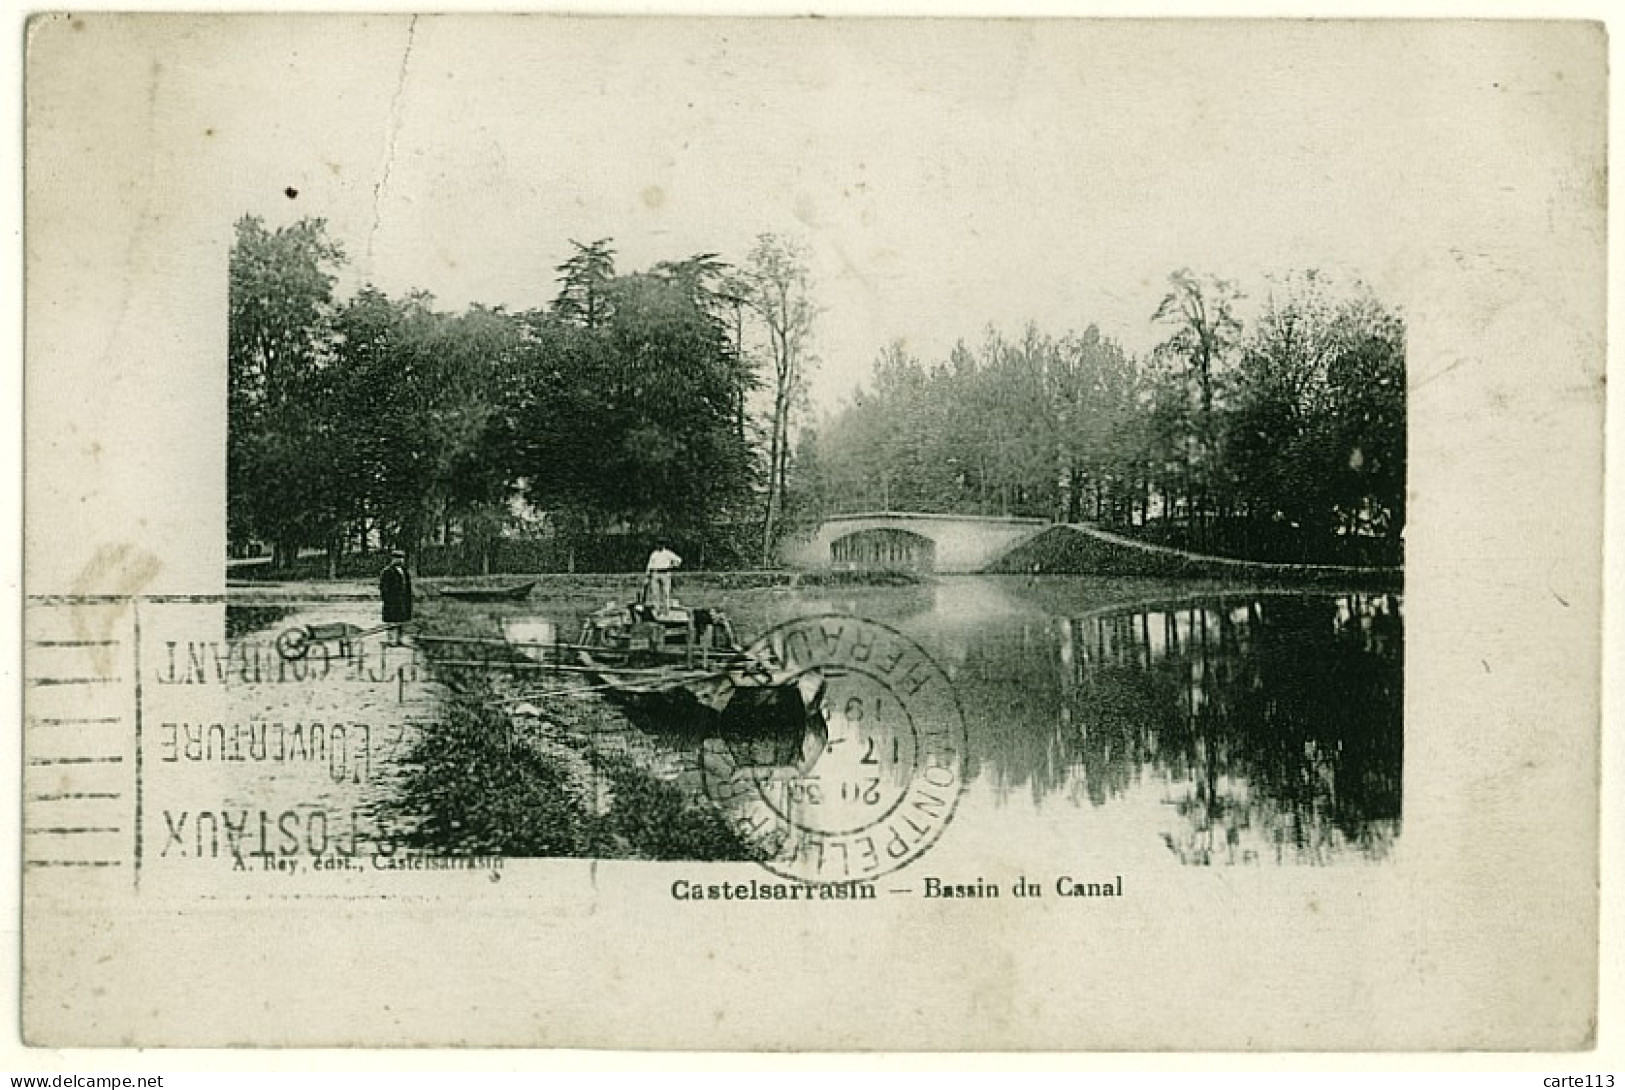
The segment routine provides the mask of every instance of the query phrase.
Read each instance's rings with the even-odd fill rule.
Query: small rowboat
[[[527,599],[536,585],[535,581],[508,587],[444,587],[440,589],[440,595],[460,601],[473,602],[523,601]]]

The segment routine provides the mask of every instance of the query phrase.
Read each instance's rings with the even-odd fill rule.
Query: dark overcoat
[[[413,611],[413,596],[410,576],[403,567],[392,564],[382,571],[379,583],[383,604],[382,620],[386,623],[403,623],[411,620]]]

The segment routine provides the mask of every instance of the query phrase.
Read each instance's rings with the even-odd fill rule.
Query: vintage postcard
[[[482,1046],[738,1050],[1582,1050],[1596,1035],[1607,81],[1604,28],[1580,21],[1213,21],[60,14],[30,21],[26,53],[26,576],[22,815],[22,1016],[25,1041],[42,1046]]]

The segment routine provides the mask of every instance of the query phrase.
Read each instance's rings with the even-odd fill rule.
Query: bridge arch
[[[886,526],[872,526],[851,531],[831,540],[829,547],[829,561],[832,567],[871,570],[899,570],[929,572],[935,569],[936,543],[933,538],[909,528]]]
[[[830,516],[809,531],[781,545],[781,556],[790,566],[806,569],[857,568],[929,571],[940,573],[966,573],[984,570],[1012,548],[1049,526],[1045,519],[884,511]]]

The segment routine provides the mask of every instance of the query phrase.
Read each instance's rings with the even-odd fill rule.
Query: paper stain
[[[101,545],[72,583],[69,592],[76,596],[117,596],[118,600],[105,604],[90,605],[74,603],[71,616],[75,638],[87,641],[106,641],[112,639],[114,630],[131,607],[130,599],[141,592],[162,570],[162,562],[151,553],[128,544]],[[114,654],[112,646],[95,642],[88,648],[94,671],[101,677],[112,677]]]

